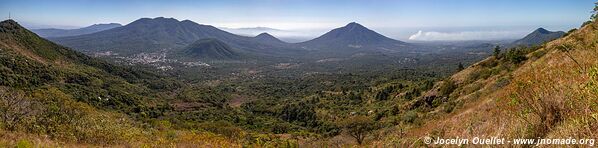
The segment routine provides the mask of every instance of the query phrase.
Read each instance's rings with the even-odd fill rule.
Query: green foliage
[[[309,127],[314,127],[318,126],[318,121],[317,116],[315,110],[315,106],[312,104],[304,102],[300,102],[296,104],[289,104],[283,107],[282,111],[279,116],[284,120],[288,122],[297,122],[298,124],[299,125]]]
[[[32,143],[30,141],[23,139],[21,140],[19,140],[16,145],[15,147],[18,148],[32,148],[34,147]]]
[[[418,117],[418,116],[417,112],[412,110],[413,111],[410,111],[404,114],[402,118],[400,118],[404,121],[402,122],[409,123],[414,123]]]

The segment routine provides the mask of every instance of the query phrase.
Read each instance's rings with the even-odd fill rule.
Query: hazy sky
[[[13,18],[31,28],[53,27],[68,28],[83,26],[99,23],[109,23],[113,22],[126,24],[143,17],[171,17],[181,20],[187,19],[202,24],[210,24],[218,27],[237,28],[262,26],[284,30],[308,37],[320,35],[333,28],[339,27],[351,22],[356,22],[390,37],[403,40],[428,40],[437,38],[456,39],[466,40],[471,38],[486,39],[517,38],[538,27],[544,27],[550,30],[567,30],[578,26],[588,19],[595,0],[216,0],[210,1],[192,0],[14,0],[0,0],[0,13],[7,15],[10,11]]]

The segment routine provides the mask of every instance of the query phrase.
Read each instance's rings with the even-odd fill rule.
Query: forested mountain
[[[116,23],[111,23],[107,24],[96,24],[89,26],[81,28],[75,29],[56,29],[52,28],[46,29],[34,29],[30,31],[32,31],[42,37],[47,37],[45,38],[52,37],[59,37],[74,36],[93,33],[118,27],[120,27],[123,25]]]

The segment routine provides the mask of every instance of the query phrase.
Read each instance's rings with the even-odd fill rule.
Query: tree
[[[500,51],[501,53],[500,46],[496,45],[498,46],[495,46],[494,50],[494,54],[493,54],[496,59],[497,57],[497,59],[501,57],[499,57],[500,55]]]
[[[365,138],[375,130],[377,129],[377,126],[375,122],[371,118],[364,116],[359,115],[361,116],[356,116],[348,118],[341,122],[342,127],[344,127],[347,133],[356,140],[358,144],[362,144]]]
[[[595,4],[595,8],[594,6],[592,13],[591,18],[592,21],[596,21],[596,20],[598,17],[598,2],[596,2]]]
[[[526,57],[525,55],[525,51],[524,53],[523,49],[512,49],[508,51],[507,51],[506,55],[506,59],[515,64],[518,64],[528,59]]]
[[[460,62],[458,65],[458,67],[457,71],[462,71],[464,69],[464,65]]]

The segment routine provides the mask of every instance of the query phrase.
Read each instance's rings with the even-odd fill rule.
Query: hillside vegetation
[[[430,110],[419,112],[418,117],[425,118],[426,122],[420,126],[409,128],[403,133],[394,132],[382,140],[372,142],[373,145],[396,145],[409,146],[424,145],[422,137],[463,138],[472,138],[478,136],[513,138],[598,138],[598,88],[598,23],[591,22],[563,37],[538,47],[522,48],[514,48],[491,57],[475,64],[439,83],[418,100],[432,104]],[[433,105],[441,98],[440,105]],[[414,105],[419,104],[416,100]],[[404,135],[398,137],[393,135]]]
[[[29,147],[81,146],[106,145],[135,145],[164,146],[174,144],[234,146],[239,144],[232,140],[206,131],[176,130],[167,122],[151,119],[163,115],[159,110],[164,110],[164,100],[155,98],[161,98],[161,92],[182,86],[176,81],[169,80],[150,72],[115,66],[106,62],[89,57],[41,38],[11,20],[0,21],[0,114],[0,147],[15,145]]]

